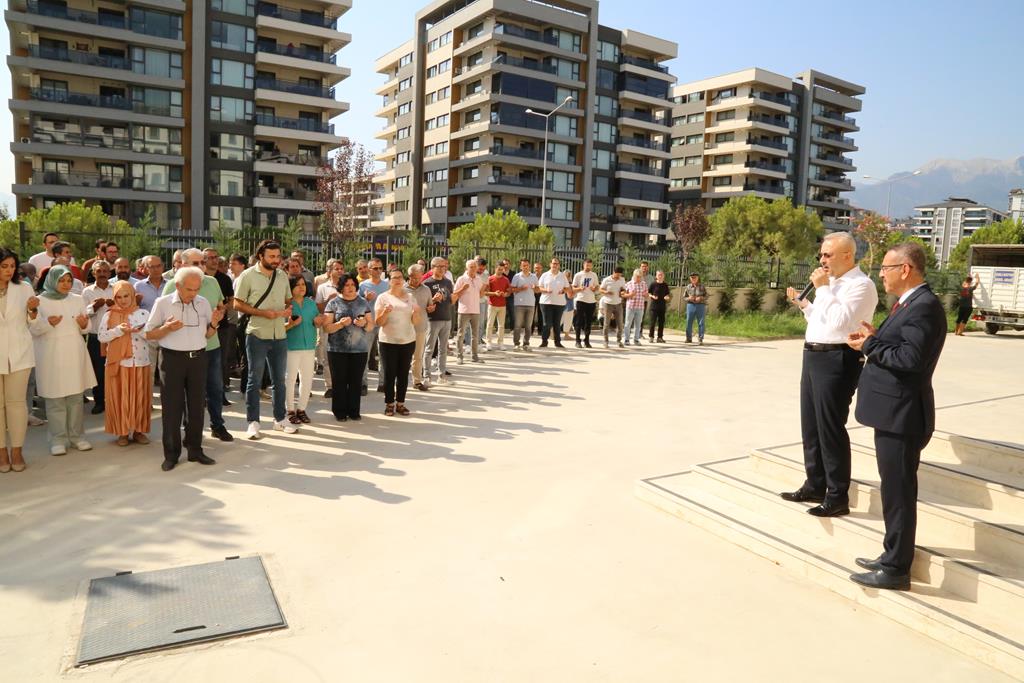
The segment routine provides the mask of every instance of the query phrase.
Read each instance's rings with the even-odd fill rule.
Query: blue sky
[[[867,0],[845,3],[737,0],[728,4],[645,0],[601,0],[600,22],[616,28],[629,28],[678,42],[680,56],[669,65],[681,83],[754,66],[791,76],[809,67],[867,86],[863,110],[857,117],[862,131],[854,135],[861,150],[853,155],[860,173],[883,177],[914,168],[934,158],[1011,158],[1024,154],[1024,90],[1021,86],[1024,0],[927,1]],[[382,123],[372,115],[381,103],[374,91],[384,78],[373,71],[374,60],[412,36],[414,13],[426,0],[357,0],[342,20],[343,29],[353,35],[353,42],[340,52],[339,62],[351,67],[353,75],[340,85],[338,98],[351,103],[351,110],[335,121],[343,134],[378,151],[382,145],[372,137]],[[0,199],[9,201],[14,158],[8,153],[13,124],[8,110],[0,130]],[[0,77],[0,98],[10,99],[10,72]],[[6,25],[1,25],[0,46],[9,54]]]

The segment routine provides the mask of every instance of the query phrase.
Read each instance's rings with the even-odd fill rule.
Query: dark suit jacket
[[[925,283],[918,289],[883,322],[876,333],[866,341],[863,347],[866,362],[859,381],[855,417],[861,424],[892,433],[930,437],[934,430],[935,410],[932,377],[945,341],[947,330],[946,316],[942,304]]]

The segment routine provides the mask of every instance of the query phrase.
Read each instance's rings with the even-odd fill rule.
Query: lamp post
[[[921,174],[921,170],[914,170],[909,176],[905,176],[892,180],[883,179],[876,176],[865,174],[861,177],[865,179],[871,179],[883,182],[889,182],[888,186],[886,208],[886,216],[887,220],[891,220],[890,212],[891,202],[891,192],[893,184],[909,177],[916,176]]]
[[[534,115],[544,118],[544,136],[542,166],[542,181],[541,208],[540,225],[545,225],[546,197],[546,171],[548,152],[547,153],[549,125],[549,120],[552,115],[561,108],[574,100],[571,95],[565,98],[559,105],[546,114],[534,111],[528,107],[525,111],[526,114]]]

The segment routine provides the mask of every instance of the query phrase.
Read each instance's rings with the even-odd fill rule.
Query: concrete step
[[[971,465],[989,472],[1012,475],[1016,477],[1024,477],[1024,447],[996,442],[985,441],[955,434],[943,432],[935,432],[923,455],[926,460],[939,463]]]
[[[970,505],[926,489],[923,484],[919,486],[918,515],[918,545],[927,545],[934,550],[962,561],[1012,577],[1018,576],[1005,568],[1024,568],[1024,527],[1010,523],[1012,519],[991,510]],[[805,477],[801,450],[784,447],[754,450],[751,459],[751,468],[775,481],[777,493],[800,487]],[[881,499],[874,459],[854,457],[850,493],[850,505],[853,512],[881,519]]]
[[[836,539],[805,533],[763,512],[769,502],[757,498],[756,509],[720,497],[696,484],[707,476],[695,471],[644,479],[636,485],[636,495],[646,502],[714,533],[828,588],[839,594],[889,617],[1012,676],[1024,677],[1024,622],[1014,615],[994,614],[950,591],[915,582],[911,592],[864,590],[848,579],[849,574],[858,570],[848,547],[836,544]]]
[[[740,506],[753,509],[762,515],[781,522],[818,541],[841,547],[851,557],[875,557],[881,553],[885,526],[879,514],[853,510],[849,516],[821,520],[806,513],[809,506],[784,501],[777,495],[778,481],[754,468],[748,458],[698,465],[693,472],[698,475],[693,485]],[[927,541],[944,542],[942,535],[919,532],[917,550],[913,567],[913,579],[936,590],[940,589],[950,592],[991,612],[1024,614],[1024,574],[1019,566],[1003,566],[987,561],[971,561],[963,559],[962,555],[973,555],[972,551],[955,548],[934,549]]]

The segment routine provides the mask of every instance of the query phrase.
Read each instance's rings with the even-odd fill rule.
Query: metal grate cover
[[[90,583],[80,645],[76,665],[82,665],[142,652],[286,627],[286,622],[277,602],[260,557],[247,557],[176,568],[93,579]]]

